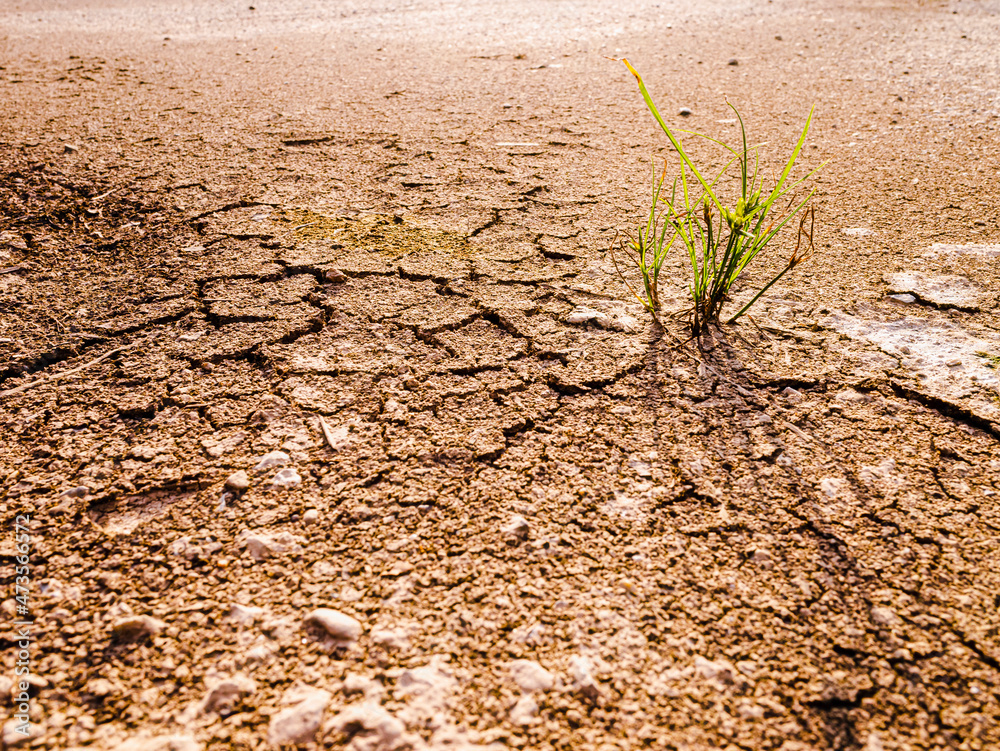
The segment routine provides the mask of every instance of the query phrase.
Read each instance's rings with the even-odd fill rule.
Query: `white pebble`
[[[359,748],[385,749],[401,747],[405,728],[404,724],[373,700],[347,706],[328,723],[328,729],[340,734],[344,734],[351,730],[361,742]]]
[[[524,726],[532,724],[536,721],[539,708],[538,704],[531,695],[526,695],[521,697],[510,711],[509,717],[512,724],[519,726]]]
[[[286,464],[290,461],[290,457],[286,452],[276,450],[264,455],[254,468],[255,472],[268,469]]]
[[[234,707],[243,697],[256,692],[256,683],[251,679],[241,674],[237,674],[229,678],[225,678],[214,684],[203,699],[200,708],[202,714],[216,713],[222,716],[227,716],[233,712]]]
[[[538,663],[534,661],[525,659],[520,659],[512,662],[509,668],[511,678],[524,693],[531,693],[538,691],[548,691],[554,686],[554,678],[552,674]]]
[[[873,607],[870,612],[871,618],[876,625],[884,627],[890,627],[898,624],[900,620],[894,611],[887,607]]]
[[[271,484],[271,488],[289,488],[297,486],[301,483],[301,477],[294,468],[287,467],[278,471],[272,479]]]
[[[350,642],[356,641],[362,634],[363,628],[360,622],[354,618],[338,611],[327,608],[320,608],[309,613],[305,618],[305,622],[319,626],[332,637],[341,641]]]
[[[526,519],[522,516],[516,515],[511,518],[505,526],[503,530],[506,534],[516,537],[523,540],[529,536],[530,526]]]
[[[271,746],[276,747],[311,743],[322,721],[323,715],[333,696],[328,691],[317,689],[309,689],[302,699],[293,706],[283,710],[272,717],[268,729],[268,741]]]
[[[234,603],[231,607],[227,617],[232,620],[241,625],[249,625],[253,623],[265,613],[264,609],[260,607],[250,606]]]
[[[249,479],[246,472],[243,470],[239,470],[228,477],[225,483],[226,488],[235,492],[240,493],[246,490],[249,486]]]

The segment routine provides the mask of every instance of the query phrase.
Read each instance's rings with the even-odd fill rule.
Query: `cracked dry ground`
[[[22,55],[16,91],[87,124],[88,101],[70,96],[81,87],[98,97],[112,71],[138,104],[104,102],[135,117],[108,134],[80,126],[86,161],[57,139],[70,126],[39,111],[12,121],[0,186],[3,312],[0,334],[0,453],[6,526],[20,512],[33,516],[36,735],[20,747],[153,750],[263,748],[292,739],[288,717],[298,718],[303,745],[357,749],[510,747],[569,749],[988,749],[1000,746],[1000,462],[993,414],[928,392],[895,358],[828,328],[828,307],[871,317],[901,315],[883,299],[879,275],[919,256],[943,220],[914,213],[904,231],[875,220],[876,240],[839,237],[835,228],[873,222],[883,184],[852,187],[866,164],[835,162],[821,185],[830,230],[810,272],[773,289],[756,316],[701,352],[656,327],[625,296],[604,250],[625,209],[615,206],[608,175],[639,190],[654,136],[618,147],[643,113],[620,104],[624,124],[609,126],[605,103],[530,100],[540,54],[472,62],[503,91],[525,91],[525,114],[497,114],[496,139],[520,144],[548,132],[545,148],[522,144],[483,157],[455,135],[469,125],[424,121],[421,95],[387,91],[406,122],[377,134],[357,113],[307,110],[302,122],[241,123],[228,92],[206,95],[207,122],[171,119],[179,94],[138,81],[208,86],[164,51],[172,77],[145,59]],[[996,185],[936,185],[933,199],[957,207],[969,228]],[[970,128],[935,146],[935,157],[957,169],[976,133],[988,133],[981,166],[996,166],[996,134]],[[996,307],[971,310],[908,309],[915,317],[994,332]],[[858,11],[829,10],[853,21],[827,39],[841,54],[836,81],[853,74]],[[765,15],[760,40],[809,34],[812,16]],[[905,185],[925,164],[906,129],[890,133]],[[346,639],[330,639],[309,618],[320,607],[353,617],[333,624]],[[565,66],[603,82],[604,64],[566,54]],[[942,11],[924,8],[932,23],[916,41],[933,48]],[[936,94],[916,92],[907,106],[929,118]],[[904,11],[883,11],[873,32],[911,21]],[[821,123],[819,159],[844,147]],[[226,491],[227,478],[242,470],[250,477],[245,493]],[[575,325],[566,320],[581,305],[604,315]],[[253,469],[275,450],[289,455],[287,465]],[[841,103],[866,97],[849,87],[825,95]],[[290,468],[300,483],[274,488],[272,478]],[[729,74],[723,53],[705,91]],[[847,252],[866,258],[866,269],[844,269]],[[569,123],[545,107],[590,113]],[[712,22],[692,19],[691,46]],[[600,166],[571,169],[582,152]],[[996,280],[996,263],[983,261],[982,277]],[[5,568],[13,559],[9,534],[2,542]],[[897,100],[871,104],[887,118]],[[956,242],[976,236],[945,225]],[[226,127],[238,136],[201,139]],[[827,122],[853,126],[827,109]]]

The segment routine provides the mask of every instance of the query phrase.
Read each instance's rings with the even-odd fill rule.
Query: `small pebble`
[[[711,661],[701,655],[695,656],[694,666],[696,671],[703,677],[708,680],[714,680],[724,684],[731,684],[735,681],[737,673],[735,667],[726,660],[721,660]]]
[[[900,294],[892,294],[887,296],[887,299],[892,302],[900,304],[909,305],[916,302],[916,298],[913,294],[902,293]]]
[[[311,743],[322,722],[323,715],[332,698],[328,691],[317,689],[309,689],[305,696],[293,706],[279,712],[271,717],[268,732],[268,742],[273,748]]]
[[[345,273],[337,269],[329,269],[324,274],[324,280],[329,283],[341,284],[349,279]]]
[[[239,541],[243,543],[252,557],[258,561],[263,560],[273,555],[290,552],[300,552],[302,539],[283,531],[273,536],[261,534],[256,534],[244,529],[238,537]]]
[[[278,471],[272,479],[271,484],[271,488],[289,488],[297,486],[301,483],[301,477],[294,468],[287,467]]]
[[[737,66],[739,63],[738,59],[734,58],[732,58],[728,60],[727,65],[732,66]]]
[[[268,469],[286,464],[290,461],[290,457],[286,452],[276,450],[264,455],[254,468],[255,472]]]
[[[327,608],[320,608],[309,613],[305,618],[306,623],[316,625],[320,627],[333,638],[346,642],[352,642],[357,640],[363,632],[363,628],[360,622],[352,617],[338,611]]]
[[[146,615],[140,616],[130,616],[116,621],[112,627],[112,633],[115,638],[121,641],[137,641],[157,635],[166,627],[164,622]]]
[[[881,627],[890,627],[898,624],[900,620],[896,614],[892,609],[885,607],[873,607],[870,612],[872,622]]]
[[[319,518],[319,513],[317,509],[309,509],[304,512],[302,519],[303,523],[309,525],[315,524]]]
[[[254,693],[257,687],[255,681],[241,674],[237,674],[229,678],[225,678],[214,685],[203,698],[200,709],[202,714],[216,713],[224,717],[233,713],[234,706],[244,697]]]
[[[505,534],[516,538],[520,540],[524,540],[528,538],[530,531],[530,525],[524,517],[517,515],[511,518],[503,530]]]
[[[805,397],[801,392],[789,386],[784,389],[781,393],[790,402],[794,404],[801,403]]]
[[[225,483],[226,488],[236,493],[243,493],[249,486],[249,479],[247,473],[243,470],[239,470],[228,477]]]
[[[601,691],[593,675],[593,666],[588,658],[581,656],[577,656],[570,659],[570,670],[573,680],[573,685],[576,691],[586,698],[591,701],[595,701],[601,696]]]
[[[378,628],[372,630],[371,635],[372,642],[381,646],[388,650],[398,650],[403,649],[408,646],[409,642],[406,632],[402,629],[396,629]]]
[[[692,109],[685,107],[680,107],[678,114],[683,117],[689,117],[692,113]]]
[[[264,609],[256,606],[246,606],[235,602],[231,607],[227,617],[232,620],[242,625],[249,625],[253,623],[264,614]]]
[[[75,145],[71,144],[64,144],[64,153],[75,153],[79,151],[79,147]]]
[[[509,672],[512,680],[524,693],[532,693],[536,691],[548,691],[554,687],[554,678],[552,674],[538,663],[534,661],[525,659],[520,659],[512,662],[509,667]]]
[[[59,498],[82,498],[87,496],[90,492],[88,487],[84,486],[79,486],[77,487],[66,490],[59,494]]]
[[[533,697],[527,695],[521,697],[510,711],[509,717],[512,724],[518,726],[524,726],[532,724],[536,722],[536,718],[540,707]]]

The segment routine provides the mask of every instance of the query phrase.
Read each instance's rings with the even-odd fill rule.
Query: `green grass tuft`
[[[740,113],[730,104],[740,124],[742,143],[735,148],[699,132],[679,131],[709,140],[729,152],[725,166],[709,180],[693,162],[678,136],[666,125],[638,72],[625,60],[621,60],[635,76],[644,101],[679,157],[679,175],[667,184],[668,162],[658,177],[654,167],[650,210],[644,224],[632,235],[616,238],[611,251],[619,275],[641,303],[656,317],[660,306],[658,290],[661,269],[669,251],[675,244],[682,245],[691,267],[692,279],[689,290],[693,306],[687,311],[693,336],[701,336],[710,325],[718,326],[723,305],[727,302],[732,284],[790,221],[799,216],[797,246],[782,270],[765,284],[749,302],[728,319],[729,324],[741,317],[774,283],[813,254],[814,207],[807,205],[815,192],[815,188],[799,201],[793,191],[820,168],[797,180],[788,179],[805,142],[814,112],[810,112],[801,134],[780,176],[775,178],[773,186],[767,190],[760,166],[759,145],[748,146],[746,130]],[[738,168],[739,196],[733,208],[724,204],[717,191],[718,184],[735,164]],[[618,263],[616,247],[642,272],[643,294],[639,294],[626,279]]]

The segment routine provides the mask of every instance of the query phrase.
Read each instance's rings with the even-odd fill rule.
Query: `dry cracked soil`
[[[897,0],[637,1],[335,0],[5,0],[0,11],[0,468],[3,498],[3,747],[187,751],[298,746],[373,751],[486,749],[884,751],[1000,748],[1000,207],[999,2]],[[625,55],[641,70],[671,125],[732,139],[736,103],[773,171],[816,106],[802,169],[818,167],[816,256],[769,290],[747,318],[694,346],[675,317],[656,325],[617,278],[608,250],[616,233],[642,219],[652,157],[669,156],[625,66],[608,59]],[[734,289],[732,306],[746,300],[795,245],[792,232]],[[685,307],[684,259],[678,254],[664,267],[665,308]],[[18,517],[28,529],[29,563],[18,570]],[[688,139],[698,160],[719,159],[709,143]],[[25,680],[31,721],[16,718]],[[27,619],[28,649],[13,623]]]

